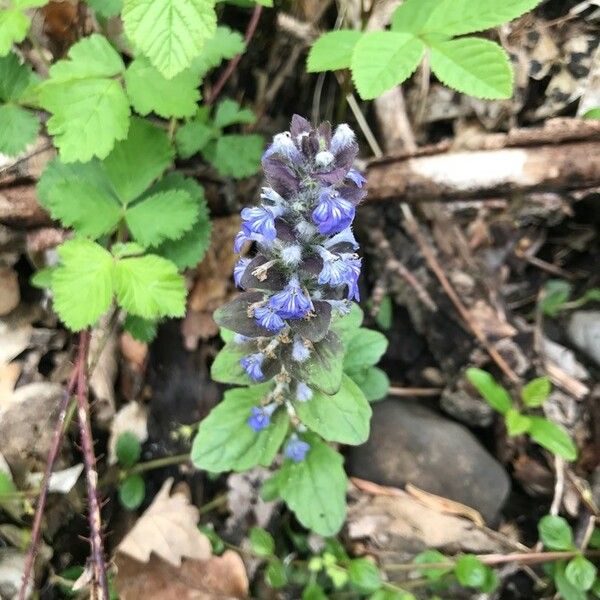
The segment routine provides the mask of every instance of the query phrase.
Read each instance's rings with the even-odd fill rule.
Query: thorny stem
[[[242,55],[238,54],[230,60],[219,79],[216,83],[206,101],[206,105],[212,105],[218,97],[226,83],[235,70],[240,60]],[[255,33],[263,7],[261,5],[257,4],[254,9],[246,30],[245,37],[245,46],[247,47]]]
[[[89,330],[85,330],[80,333],[80,342],[78,351],[77,394],[77,408],[81,440],[87,484],[87,491],[89,507],[88,512],[88,519],[90,530],[90,542],[94,574],[94,581],[100,586],[100,600],[109,600],[109,593],[101,530],[101,522],[100,507],[97,490],[98,476],[89,417],[89,407],[87,396],[86,356],[89,348],[90,336]]]

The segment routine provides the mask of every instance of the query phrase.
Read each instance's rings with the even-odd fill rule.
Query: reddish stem
[[[206,102],[207,105],[212,105],[218,97],[226,83],[235,70],[241,58],[242,54],[238,54],[230,60],[225,69],[213,88]],[[246,30],[245,37],[245,45],[247,47],[255,33],[263,7],[261,5],[257,4],[254,9]]]

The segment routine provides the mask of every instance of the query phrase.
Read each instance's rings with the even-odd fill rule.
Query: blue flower
[[[366,181],[366,179],[358,170],[351,168],[347,174],[346,177],[355,183],[358,188],[362,188]]]
[[[361,260],[355,254],[349,253],[342,253],[338,254],[332,253],[321,247],[317,247],[318,250],[323,260],[323,266],[319,274],[318,281],[319,284],[327,284],[333,287],[344,285],[348,286],[348,299],[359,299],[359,293],[357,281],[360,274]]]
[[[299,381],[296,387],[296,399],[301,402],[306,402],[312,398],[313,393],[309,386],[305,382]]]
[[[253,233],[262,235],[268,241],[273,241],[277,236],[275,225],[275,219],[280,211],[273,207],[257,206],[259,207],[244,208],[241,212],[241,216],[243,220],[242,229],[248,237]]]
[[[265,355],[259,352],[244,357],[240,360],[240,364],[251,379],[255,381],[259,381],[264,379],[264,375],[262,371],[262,364],[264,360]]]
[[[275,403],[270,405],[258,407],[252,407],[251,412],[251,416],[248,418],[247,423],[255,432],[259,432],[269,426],[271,416],[277,407]]]
[[[312,214],[313,221],[317,224],[319,232],[324,235],[340,232],[349,226],[354,218],[355,214],[355,208],[353,204],[341,197],[338,191],[330,187],[323,189],[319,197],[318,203]]]
[[[284,321],[271,306],[262,306],[255,309],[254,312],[255,321],[261,326],[273,332],[279,332],[285,325]]]
[[[334,235],[334,236],[323,242],[323,246],[328,249],[332,248],[332,247],[342,243],[347,243],[351,245],[354,249],[358,249],[359,245],[356,240],[352,231],[352,227],[347,227],[347,228]]]
[[[267,158],[274,154],[280,155],[295,163],[300,163],[303,157],[301,152],[294,143],[289,132],[284,132],[275,135],[272,142],[263,155],[263,159]]]
[[[235,253],[239,253],[242,249],[246,241],[250,241],[250,237],[242,230],[236,234],[236,236],[234,240],[234,244],[233,248]]]
[[[310,299],[302,289],[297,278],[293,276],[286,287],[281,291],[271,297],[269,301],[269,306],[275,310],[279,316],[285,319],[296,319],[301,318],[307,314],[312,308],[312,303]]]
[[[353,300],[360,301],[360,297],[358,285],[358,280],[361,270],[361,259],[355,258],[351,258],[345,261],[351,271],[347,283],[348,289],[347,300]]]
[[[243,257],[239,259],[234,268],[234,282],[236,287],[240,287],[242,277],[248,265],[252,261],[248,258]]]
[[[292,349],[292,358],[297,362],[303,362],[307,360],[310,356],[310,352],[303,340],[300,336],[296,335],[294,338]]]
[[[300,440],[296,434],[293,434],[288,441],[285,448],[284,453],[285,456],[295,462],[300,462],[304,460],[306,456],[310,449],[310,445],[302,440]]]
[[[355,141],[355,134],[347,124],[343,123],[337,127],[331,140],[330,149],[335,154],[349,147]]]

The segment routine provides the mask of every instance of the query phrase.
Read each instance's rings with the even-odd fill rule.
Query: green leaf
[[[236,344],[231,343],[225,345],[221,351],[217,355],[211,366],[211,378],[217,382],[244,385],[250,385],[252,381],[241,366],[240,360],[249,353],[240,349]]]
[[[432,12],[443,0],[405,0],[401,5],[396,8],[392,16],[391,26],[393,31],[408,32],[416,35],[420,34],[428,20]]]
[[[462,555],[457,561],[455,567],[455,574],[459,583],[465,587],[479,588],[485,584],[487,577],[487,568],[475,555]]]
[[[135,45],[165,77],[171,78],[190,66],[195,58],[200,54],[206,41],[213,36],[216,30],[216,16],[214,8],[214,0],[124,0],[122,16],[125,33]]]
[[[387,339],[382,333],[364,328],[359,328],[346,344],[346,348],[343,365],[345,370],[353,371],[351,370],[361,369],[376,364],[387,349],[388,343]]]
[[[178,273],[175,265],[162,257],[150,254],[142,257],[126,258],[117,262],[115,268],[115,288],[118,302],[120,306],[130,313],[150,320],[165,316],[182,317],[185,313],[186,288],[184,278]]]
[[[139,256],[145,253],[146,249],[141,245],[136,242],[115,242],[111,248],[111,252],[114,257],[118,259],[133,256]]]
[[[369,367],[365,369],[346,371],[347,375],[359,386],[368,401],[372,402],[380,400],[386,397],[388,393],[390,385],[389,379],[386,373],[377,367]]]
[[[127,315],[123,326],[125,331],[126,331],[135,339],[142,342],[149,343],[156,337],[157,329],[157,323],[158,322],[131,315]]]
[[[207,71],[218,66],[225,59],[230,59],[244,51],[245,47],[245,43],[243,38],[240,33],[225,26],[220,26],[216,28],[215,35],[206,41],[200,53],[194,60],[192,64],[192,69],[200,77],[204,76]]]
[[[525,406],[532,408],[542,406],[549,396],[551,389],[551,384],[549,378],[544,376],[544,377],[535,378],[526,384],[521,391],[521,397]]]
[[[136,464],[139,460],[141,455],[141,445],[137,436],[133,433],[129,431],[126,431],[118,437],[116,447],[116,456],[118,462],[122,467],[129,468]]]
[[[39,128],[39,121],[34,113],[18,106],[11,104],[0,105],[0,152],[9,156],[14,156],[20,153],[25,149],[27,145],[35,140],[37,136]]]
[[[505,419],[508,435],[513,436],[522,434],[528,431],[531,425],[531,419],[527,416],[522,414],[517,410],[513,408],[510,408],[505,415]]]
[[[22,42],[25,38],[29,29],[30,21],[28,17],[19,10],[15,8],[2,8],[0,11],[0,57],[9,53],[14,43]]]
[[[368,439],[370,419],[372,411],[364,395],[360,389],[348,376],[344,374],[339,392],[331,396],[315,391],[311,399],[305,402],[295,401],[294,406],[300,419],[307,427],[320,435],[326,440],[355,445],[363,443]]]
[[[411,34],[387,31],[365,32],[355,46],[351,62],[352,78],[360,96],[365,100],[374,98],[406,80],[414,71],[418,65],[425,49],[423,42]]]
[[[173,190],[157,193],[148,197],[127,210],[126,215],[126,221],[133,236],[138,242],[145,246],[156,246],[167,239],[180,240],[184,233],[192,228],[198,216],[197,204],[186,190]]]
[[[431,549],[420,553],[412,560],[415,565],[419,565],[421,573],[430,581],[438,581],[447,574],[453,571],[454,567],[450,564],[446,567],[427,567],[427,565],[450,563],[449,559],[442,553],[436,550]]]
[[[362,32],[355,30],[338,30],[325,33],[318,38],[313,44],[310,50],[307,61],[307,70],[309,73],[350,68],[353,51],[357,43],[362,36]]]
[[[253,552],[259,556],[266,557],[274,555],[275,551],[275,543],[273,538],[269,532],[259,527],[253,527],[250,531],[249,538],[252,549]]]
[[[596,108],[589,109],[583,116],[584,119],[600,119],[600,107],[596,107]]]
[[[287,412],[283,409],[277,410],[271,418],[271,422],[266,428],[256,432],[247,423],[253,407],[258,406],[272,389],[272,384],[268,383],[245,388],[238,388],[226,391],[224,398],[201,423],[193,444],[191,454],[192,463],[198,468],[213,472],[219,472],[231,470],[243,471],[257,465],[270,466],[282,443],[288,430],[289,420]]]
[[[354,336],[357,329],[359,328],[363,321],[363,312],[359,305],[352,302],[350,312],[346,315],[341,315],[337,312],[331,321],[331,330],[337,334],[345,344]]]
[[[559,456],[568,461],[574,461],[577,457],[577,448],[564,428],[542,417],[530,417],[531,421],[529,429],[529,433],[534,441],[554,454]]]
[[[211,162],[221,175],[228,176],[238,179],[250,176],[258,172],[265,143],[264,138],[260,135],[254,134],[248,135],[228,134],[222,136],[217,139],[214,157],[211,158]]]
[[[566,281],[557,279],[549,279],[546,283],[543,289],[542,297],[539,303],[539,307],[545,315],[553,317],[559,313],[563,305],[568,301],[572,291],[572,285]]]
[[[466,371],[466,376],[469,381],[492,408],[502,414],[506,414],[512,406],[512,400],[507,390],[497,383],[493,376],[487,372],[477,368],[468,368]]]
[[[318,584],[314,583],[310,583],[303,589],[301,600],[328,600],[328,598],[325,594],[324,590]]]
[[[385,295],[382,299],[377,314],[375,315],[375,319],[379,327],[387,332],[392,327],[393,321],[393,301],[389,295]]]
[[[125,74],[125,80],[127,91],[133,108],[140,114],[145,116],[152,112],[164,118],[175,117],[181,118],[193,116],[197,109],[197,102],[202,98],[198,88],[200,83],[198,74],[189,68],[184,70],[171,79],[167,79],[142,56],[138,56],[129,66]]]
[[[415,596],[410,592],[395,590],[384,589],[380,589],[368,598],[371,600],[417,600]],[[439,600],[439,597],[436,596],[431,598],[431,600]]]
[[[311,447],[304,460],[297,463],[290,460],[285,461],[278,475],[279,494],[295,514],[302,525],[323,536],[335,535],[340,529],[346,516],[346,493],[347,479],[343,467],[343,459],[340,454],[322,442],[316,436],[306,435]]]
[[[47,267],[39,270],[32,275],[30,279],[30,284],[34,287],[41,289],[43,289],[51,287],[52,281],[52,277],[56,267]]]
[[[145,496],[145,483],[143,477],[139,474],[134,474],[125,478],[119,486],[118,492],[119,500],[123,507],[129,510],[136,510],[142,503]]]
[[[554,572],[554,582],[559,593],[559,597],[563,600],[587,600],[588,596],[586,593],[578,589],[567,579],[564,561],[560,561],[556,565]]]
[[[93,8],[96,14],[106,19],[119,15],[123,6],[123,0],[86,0],[86,3]]]
[[[343,372],[342,364],[343,360],[343,353],[341,343],[339,339],[334,332],[329,332],[327,336],[319,342],[315,343],[310,357],[305,362],[291,365],[296,369],[295,374],[296,378],[306,382],[312,388],[316,388],[329,395],[335,394],[339,389],[341,384]]]
[[[470,0],[439,0],[420,32],[425,33],[442,33],[453,36],[481,31],[504,24],[531,10],[539,4],[541,0],[479,0],[475,4]],[[409,0],[409,2],[415,3],[421,0]]]
[[[546,515],[538,522],[538,529],[541,540],[546,548],[553,550],[565,551],[573,549],[573,536],[571,528],[566,520],[562,517],[551,515]]]
[[[256,118],[251,109],[243,108],[235,101],[231,99],[223,99],[218,105],[215,112],[214,121],[214,125],[219,128],[224,128],[234,124],[255,124]]]
[[[113,78],[125,70],[120,56],[103,36],[94,34],[71,46],[68,54],[69,60],[61,60],[50,68],[50,78],[38,86],[41,107],[53,114],[47,122],[47,128],[60,151],[62,162],[87,161],[94,156],[105,158],[113,147],[115,142],[126,137],[129,125],[129,102],[119,82]]]
[[[570,560],[565,569],[565,575],[568,581],[576,588],[581,591],[587,591],[591,589],[596,578],[597,570],[594,564],[592,563],[584,557],[580,555]]]
[[[352,560],[348,566],[348,573],[350,583],[361,592],[366,594],[374,592],[380,588],[382,584],[382,580],[377,566],[372,561],[362,558]]]
[[[267,584],[271,587],[276,589],[284,587],[287,584],[288,580],[284,564],[277,558],[270,561],[265,572],[265,577]]]
[[[81,238],[64,242],[57,250],[62,264],[55,269],[52,278],[52,289],[54,296],[54,307],[63,322],[73,331],[78,331],[95,324],[101,315],[107,311],[111,303],[113,294],[113,258],[110,253],[96,243]]]
[[[174,153],[165,131],[140,118],[133,118],[126,139],[115,144],[114,148],[104,161],[106,171],[121,201],[125,205],[136,198],[145,191],[152,182],[159,177],[172,162]]]
[[[0,58],[0,100],[7,102],[20,100],[27,87],[31,84],[33,76],[29,66],[21,63],[17,55],[11,52],[11,53]]]
[[[197,120],[192,120],[179,127],[176,133],[175,138],[179,155],[183,158],[189,158],[204,148],[212,140],[218,137],[220,132],[212,126]]]
[[[10,474],[6,471],[0,470],[0,498],[6,495],[13,494],[18,491],[15,485]]]
[[[447,86],[469,95],[485,99],[500,99],[511,98],[513,87],[513,75],[508,56],[502,47],[492,41],[471,37],[436,42],[431,48],[430,59],[431,69],[438,79]]]

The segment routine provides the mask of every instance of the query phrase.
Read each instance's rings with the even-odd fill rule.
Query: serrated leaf
[[[128,226],[134,238],[144,246],[157,246],[167,239],[179,240],[184,233],[190,230],[198,217],[198,209],[196,203],[186,190],[172,190],[171,191],[159,192],[142,200],[127,210],[125,218]]]
[[[17,101],[21,98],[24,91],[30,84],[32,80],[32,72],[28,65],[21,63],[17,55],[11,52],[7,55],[0,58],[0,100],[7,102],[10,101]]]
[[[231,99],[224,99],[217,106],[214,117],[214,125],[219,128],[224,128],[234,124],[255,124],[256,118],[252,110],[246,108],[242,108],[237,102]]]
[[[359,31],[355,30],[338,30],[325,33],[318,38],[313,44],[310,50],[307,60],[307,70],[309,73],[350,68],[354,48],[363,34]]]
[[[125,478],[120,484],[118,490],[119,501],[123,507],[129,510],[135,510],[141,505],[144,499],[146,490],[143,477],[139,474],[134,474]]]
[[[37,271],[31,276],[30,280],[30,284],[34,287],[41,289],[49,288],[52,283],[52,277],[56,267],[46,267]]]
[[[114,267],[113,258],[110,253],[96,243],[81,238],[64,242],[57,250],[62,264],[54,270],[52,277],[52,289],[54,296],[54,307],[63,322],[73,331],[78,331],[96,323],[100,316],[106,312],[110,306],[113,294],[113,273]]]
[[[257,465],[270,466],[281,445],[288,430],[289,418],[285,409],[277,410],[271,418],[271,422],[266,428],[256,432],[247,423],[253,407],[260,405],[261,401],[272,389],[272,384],[267,383],[246,388],[237,388],[226,392],[223,400],[201,423],[192,447],[191,458],[196,467],[213,472],[220,472],[229,470],[242,471]]]
[[[553,550],[562,550],[567,551],[573,549],[573,536],[571,528],[566,520],[562,517],[551,515],[546,515],[538,522],[538,529],[541,540],[546,548]]]
[[[387,349],[388,343],[387,338],[379,332],[364,328],[360,328],[346,341],[343,368],[349,371],[375,365]]]
[[[16,8],[2,8],[0,11],[0,56],[6,55],[11,50],[13,43],[18,43],[24,40],[27,34],[30,24],[29,18]]]
[[[125,32],[138,48],[165,77],[171,78],[190,66],[203,49],[205,42],[213,36],[216,30],[216,16],[214,8],[214,0],[125,0],[122,15]]]
[[[191,68],[199,77],[203,77],[209,70],[216,67],[225,59],[230,59],[244,51],[245,47],[245,43],[241,34],[225,26],[219,26],[212,37],[206,41],[200,53],[194,60]]]
[[[152,320],[143,319],[143,318],[131,315],[127,315],[123,326],[125,331],[126,331],[135,339],[142,342],[149,343],[156,337],[157,329],[157,322]]]
[[[87,4],[94,9],[97,14],[106,19],[119,15],[123,6],[123,0],[86,0]]]
[[[61,60],[50,68],[50,78],[39,85],[39,99],[41,107],[53,114],[47,122],[48,132],[52,135],[64,162],[87,161],[94,156],[105,158],[112,149],[115,141],[126,138],[129,125],[129,102],[119,82],[112,78],[123,71],[124,65],[119,55],[102,35],[94,34],[71,47],[67,60]]]
[[[396,8],[392,16],[391,25],[393,31],[408,32],[416,35],[420,34],[430,17],[432,12],[443,0],[406,0]]]
[[[406,80],[414,71],[418,65],[423,54],[425,47],[421,40],[409,33],[386,31],[364,33],[356,45],[352,57],[351,67],[353,80],[358,92],[362,99],[372,99]]]
[[[508,98],[512,95],[513,83],[513,75],[509,57],[501,46],[492,41],[471,37],[436,42],[431,48],[430,59],[431,69],[438,79],[447,86],[469,95],[485,99],[503,99]]]
[[[148,319],[155,319],[168,316],[175,317],[182,317],[185,312],[186,289],[183,277],[178,273],[175,265],[164,258],[154,255],[147,255],[142,257],[122,259],[116,263],[114,277],[116,294],[119,305],[130,313]]]
[[[287,459],[277,475],[278,490],[281,497],[295,514],[302,525],[323,536],[333,536],[340,530],[346,516],[346,492],[347,480],[343,465],[343,459],[341,455],[312,435],[305,436],[311,447],[304,460],[297,463]]]
[[[211,161],[220,174],[224,176],[230,176],[234,178],[242,178],[250,176],[254,174],[259,170],[265,142],[263,137],[257,134],[245,135],[228,134],[218,138],[214,156]]]
[[[116,143],[113,149],[103,162],[106,171],[122,203],[126,204],[133,200],[145,191],[152,182],[160,176],[171,163],[174,157],[174,152],[165,131],[140,118],[132,118],[126,139]]]
[[[506,414],[512,406],[512,400],[506,389],[501,386],[493,377],[489,372],[476,368],[470,368],[466,370],[466,376],[469,381],[492,408],[502,414]]]
[[[377,367],[367,367],[369,368],[349,371],[346,371],[347,375],[360,387],[368,401],[372,402],[380,400],[386,397],[388,393],[390,385],[389,379],[386,373]]]
[[[35,114],[30,111],[13,104],[7,104],[5,105],[0,105],[0,152],[9,156],[14,156],[20,153],[25,149],[27,145],[35,140],[37,136],[39,128],[39,121]]]
[[[339,391],[333,395],[327,395],[315,390],[311,399],[305,402],[295,402],[294,407],[301,421],[311,430],[322,436],[325,440],[356,445],[363,443],[368,439],[370,419],[372,411],[363,393],[350,377],[344,374]]]
[[[539,4],[541,0],[479,0],[475,3],[470,0],[438,0],[437,7],[433,8],[428,19],[421,29],[420,33],[442,33],[453,36],[481,31],[504,24],[531,10]],[[408,0],[413,4],[423,0]]]
[[[548,399],[551,389],[551,384],[548,377],[540,377],[532,380],[523,387],[521,391],[521,397],[525,406],[532,408],[542,406],[544,402]]]
[[[165,78],[145,57],[139,55],[129,66],[125,74],[125,81],[128,95],[134,109],[140,114],[144,116],[152,112],[164,118],[175,117],[182,118],[191,116],[197,111],[197,102],[202,98],[199,89],[199,76],[189,67],[170,79]]]
[[[574,461],[577,457],[577,448],[567,432],[563,427],[542,417],[536,417],[532,416],[529,429],[529,433],[534,441],[551,452],[563,458],[568,461]]]
[[[184,124],[178,128],[175,137],[178,153],[184,159],[189,158],[200,151],[212,140],[219,136],[220,132],[212,126],[197,120],[193,120]]]

